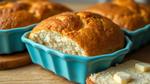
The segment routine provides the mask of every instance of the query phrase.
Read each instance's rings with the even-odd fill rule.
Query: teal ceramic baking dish
[[[150,24],[147,25],[142,28],[140,28],[134,31],[124,30],[125,34],[130,38],[133,43],[132,51],[133,50],[135,50],[144,45],[149,43],[150,41]]]
[[[34,24],[32,25],[26,26],[24,27],[14,28],[6,30],[0,30],[0,54],[8,54],[16,52],[19,52],[25,50],[25,47],[22,41],[21,40],[21,36],[26,32],[32,30],[32,28],[36,25]]]
[[[85,84],[85,81],[87,77],[88,76],[92,73],[94,73],[100,71],[109,67],[114,64],[121,62],[124,58],[125,56],[129,51],[132,45],[132,43],[128,37],[126,37],[126,44],[124,48],[110,54],[101,55],[92,57],[77,56],[75,55],[65,54],[56,50],[52,49],[49,48],[43,45],[37,43],[27,38],[30,32],[26,32],[22,37],[22,40],[25,44],[27,48],[33,63],[40,65],[44,68],[51,71],[60,76],[64,77],[69,80],[72,81],[77,82],[75,83]]]

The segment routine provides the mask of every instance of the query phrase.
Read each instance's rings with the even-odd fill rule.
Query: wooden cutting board
[[[7,55],[0,55],[0,70],[4,69],[8,69],[15,68],[30,64],[31,62],[30,57],[29,57],[27,52],[20,52],[22,53],[18,53]]]

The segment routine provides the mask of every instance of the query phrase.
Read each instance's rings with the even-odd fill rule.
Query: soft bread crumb
[[[114,80],[113,78],[114,74],[121,71],[121,72],[125,72],[131,75],[131,79],[132,77],[133,81],[131,81],[127,84],[150,84],[150,72],[142,73],[138,70],[135,69],[135,64],[138,63],[142,63],[142,62],[135,60],[131,60],[127,62],[116,66],[117,67],[112,67],[102,72],[95,74],[91,75],[90,78],[94,83],[95,84],[120,84],[115,81]]]
[[[113,78],[114,78],[115,81],[121,84],[128,84],[128,82],[130,82],[132,78],[131,78],[130,74],[129,74],[125,72],[119,72],[115,73]]]
[[[150,64],[146,63],[136,63],[135,66],[136,69],[142,72],[146,72],[150,71]]]
[[[38,43],[46,45],[47,47],[61,51],[64,53],[68,54],[79,55],[85,56],[85,54],[83,50],[78,46],[80,45],[77,45],[77,43],[66,37],[61,35],[62,34],[60,34],[56,32],[42,30],[42,31],[32,34],[32,40]]]

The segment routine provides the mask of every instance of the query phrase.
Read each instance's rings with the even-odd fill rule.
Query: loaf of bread
[[[64,13],[50,17],[47,19],[38,24],[32,31],[29,36],[29,40],[30,39],[36,42],[44,45],[53,49],[55,49],[68,54],[78,55],[87,56],[92,56],[104,54],[113,52],[124,47],[125,42],[123,33],[118,26],[108,19],[97,14],[88,12],[79,12],[75,13],[71,12],[66,12],[68,13]]]
[[[86,82],[88,83],[86,84],[120,84],[122,83],[118,83],[115,79],[114,81],[114,75],[119,72],[123,72],[129,74],[131,77],[131,81],[128,82],[128,84],[149,84],[150,82],[150,72],[142,72],[135,68],[136,63],[137,64],[139,64],[144,63],[136,60],[131,60],[127,62],[116,66],[117,67],[113,67],[106,70],[105,71],[94,74],[93,74],[89,77],[88,78]]]
[[[88,11],[100,14],[110,19],[115,23],[119,25],[121,28],[125,28],[129,30],[133,31],[144,26],[148,24],[150,24],[150,10],[146,5],[142,5],[137,3],[133,0],[113,0],[112,2],[100,3],[98,3],[86,9]]]
[[[39,22],[44,19],[45,19],[50,16],[56,15],[56,14],[68,11],[72,11],[70,9],[60,4],[56,3],[54,3],[46,1],[36,1],[36,2],[33,0],[20,0],[22,1],[10,2],[4,2],[0,4],[0,29],[7,29],[19,27],[25,26]]]
[[[37,22],[37,19],[32,16],[33,15],[25,11],[19,11],[12,13],[4,14],[0,16],[0,30],[4,29],[2,30],[7,29],[14,28],[26,26],[30,25]]]
[[[0,4],[0,15],[5,14],[11,13],[16,11],[19,10],[17,5],[16,7],[14,3],[2,2]]]
[[[46,19],[46,18],[60,13],[68,11],[72,11],[72,10],[63,5],[57,3],[45,1],[40,0],[35,2],[34,0],[21,0],[17,2],[19,3],[17,4],[25,5],[25,4],[30,6],[28,10],[30,13],[31,13],[40,20]]]

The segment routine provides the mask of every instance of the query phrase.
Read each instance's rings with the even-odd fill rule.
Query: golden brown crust
[[[46,1],[40,1],[40,0],[35,2],[34,0],[20,0],[22,1],[13,2],[9,2],[1,3],[0,6],[0,18],[1,16],[0,22],[3,23],[4,21],[6,24],[0,24],[1,28],[2,27],[1,29],[9,29],[9,27],[18,27],[27,25],[35,23],[35,20],[33,20],[33,18],[36,19],[38,22],[44,19],[54,15],[62,12],[71,11],[70,9],[60,4],[49,2],[45,0]],[[25,11],[27,12],[24,12],[24,14],[19,11]],[[20,13],[24,15],[21,16]],[[13,19],[15,17],[18,19]],[[5,22],[7,19],[8,22]],[[13,21],[11,24],[10,21]],[[21,24],[18,23],[22,22],[21,23]],[[21,17],[19,18],[20,15]],[[24,19],[24,23],[23,21]],[[29,19],[29,23],[28,21]],[[32,19],[33,21],[31,21]],[[19,12],[19,15],[18,13]],[[26,15],[28,16],[25,16]]]
[[[0,5],[0,14],[4,13],[2,14],[10,13],[22,10],[29,10],[30,6],[30,4],[26,3],[12,2],[1,2]]]
[[[70,11],[72,11],[70,9],[62,5],[57,3],[44,2],[40,3],[42,2],[36,2],[38,3],[33,3],[29,11],[30,12],[34,14],[35,16],[41,20],[48,18],[50,16],[52,16],[63,12]]]
[[[25,11],[18,11],[14,13],[10,13],[2,15],[1,14],[0,21],[0,29],[7,29],[21,27],[29,25],[37,22],[37,19],[36,18],[32,16],[33,15]]]
[[[94,84],[94,82],[88,77],[86,81],[86,84]]]
[[[74,41],[84,50],[86,55],[88,56],[92,56],[104,54],[113,52],[119,49],[124,47],[124,35],[123,33],[117,25],[113,23],[108,19],[97,14],[92,13],[88,12],[79,12],[75,13],[69,12],[67,13],[63,13],[49,18],[45,20],[40,23],[33,29],[31,34],[30,34],[29,38],[32,37],[32,34],[38,32],[42,30],[50,31],[54,31],[66,36]]]
[[[38,18],[40,20],[42,20],[48,18],[50,16],[56,15],[56,14],[68,11],[72,11],[72,10],[60,4],[52,2],[45,1],[41,1],[41,0],[35,2],[34,0],[20,0],[22,1],[18,1],[18,3],[23,4],[29,4],[30,6],[28,10],[30,13],[34,14],[34,16]]]
[[[16,6],[15,8],[13,3],[3,2],[1,2],[0,5],[0,15],[10,13],[17,11]]]
[[[88,8],[87,7],[87,11],[89,11],[100,14],[110,19],[117,24],[122,28],[127,28],[129,30],[135,30],[144,26],[147,24],[150,24],[150,12],[146,6],[145,5],[141,5],[134,2],[134,0],[115,0],[111,3],[98,3]]]
[[[33,2],[40,1],[50,1],[48,0],[16,0],[19,1],[29,1]]]

